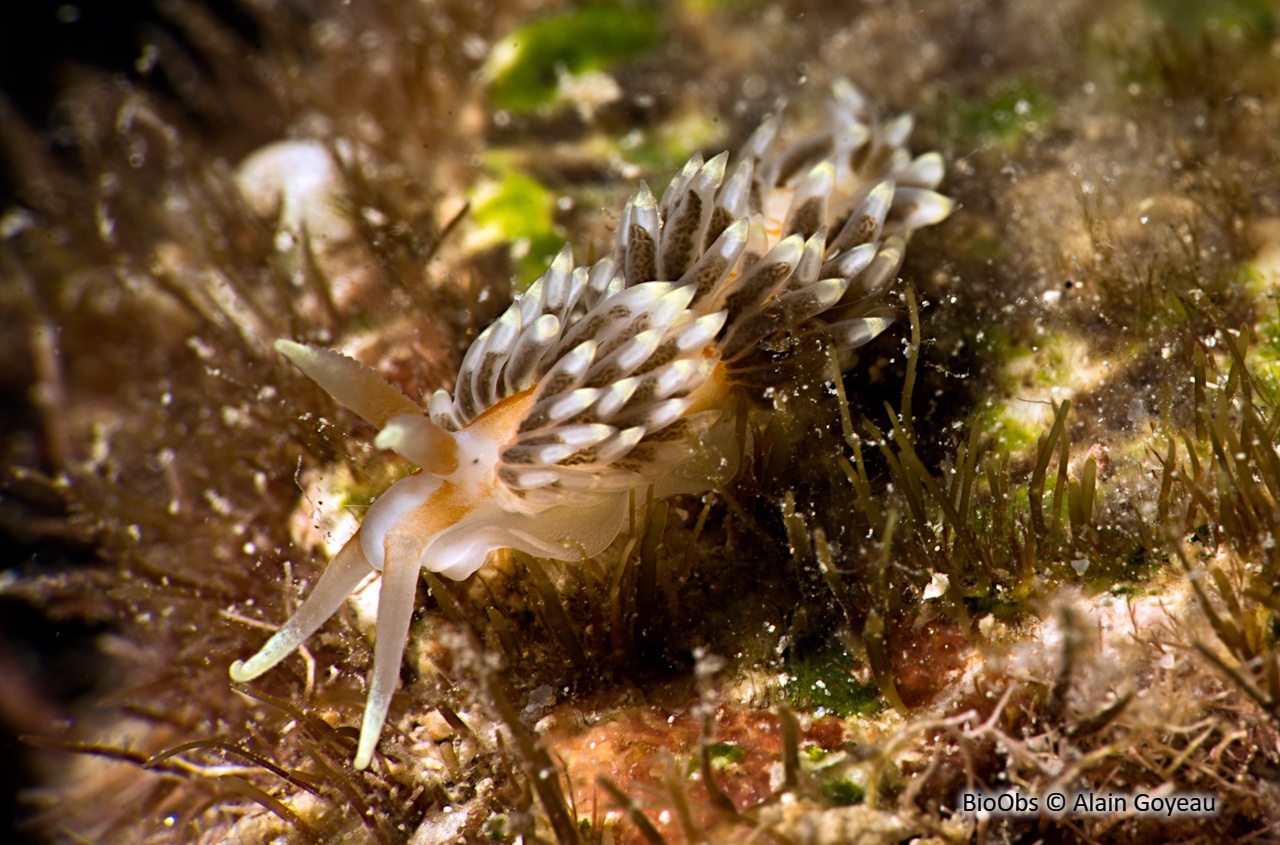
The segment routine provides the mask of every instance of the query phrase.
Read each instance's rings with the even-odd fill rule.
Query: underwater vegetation
[[[123,71],[67,68],[51,115],[0,114],[8,190],[0,214],[0,349],[4,349],[0,516],[10,553],[0,577],[0,715],[31,773],[19,797],[22,832],[46,842],[667,843],[756,839],[781,843],[1266,841],[1280,815],[1278,329],[1280,61],[1275,11],[1263,3],[1071,2],[1055,5],[675,3],[245,4],[231,23],[214,7],[166,3]],[[913,149],[940,149],[957,209],[944,225],[918,230],[878,303],[894,324],[856,349],[811,348],[734,412],[737,471],[683,496],[630,490],[612,543],[581,561],[502,549],[462,581],[423,572],[377,756],[364,771],[352,767],[377,639],[375,599],[366,585],[270,673],[241,684],[226,677],[292,614],[369,509],[416,465],[377,448],[378,433],[274,353],[278,337],[344,352],[410,398],[451,389],[466,350],[570,241],[584,266],[611,256],[625,200],[639,179],[664,180],[691,156],[739,148],[770,114],[804,136],[839,78],[852,79],[885,114],[914,113]],[[1215,795],[1213,816],[1160,818],[1127,813],[979,817],[956,808],[963,789]]]

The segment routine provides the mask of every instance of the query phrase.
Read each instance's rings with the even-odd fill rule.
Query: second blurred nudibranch
[[[911,231],[946,219],[953,202],[935,191],[944,174],[943,158],[935,152],[913,158],[905,147],[913,124],[908,115],[879,124],[867,102],[850,84],[837,83],[823,129],[789,144],[776,143],[777,120],[767,120],[731,164],[727,152],[705,161],[696,153],[657,199],[643,183],[625,205],[612,254],[589,266],[577,266],[567,245],[546,271],[476,338],[463,358],[452,392],[437,390],[425,409],[367,367],[337,352],[280,340],[276,348],[341,403],[379,429],[375,445],[401,454],[421,469],[394,484],[368,511],[359,530],[336,555],[303,604],[255,656],[230,667],[233,680],[247,682],[274,667],[319,628],[374,569],[382,573],[375,653],[355,764],[361,770],[370,764],[394,693],[421,568],[458,580],[475,573],[492,550],[511,549],[558,560],[576,560],[601,553],[620,533],[631,493],[653,487],[655,496],[702,492],[732,477],[737,465],[734,418],[740,391],[784,380],[789,352],[808,340],[846,351],[869,341],[891,322],[876,300],[896,275]]]

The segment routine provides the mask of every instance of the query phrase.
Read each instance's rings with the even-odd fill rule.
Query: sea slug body
[[[420,567],[459,580],[476,572],[491,551],[507,548],[565,561],[597,555],[619,535],[632,491],[654,489],[656,496],[704,491],[735,473],[735,392],[783,378],[789,351],[809,339],[846,351],[876,336],[891,320],[870,307],[897,272],[909,233],[947,218],[953,203],[935,191],[944,173],[941,155],[929,153],[913,158],[905,147],[912,125],[909,115],[878,124],[867,102],[849,83],[837,83],[823,129],[787,145],[776,144],[777,120],[764,122],[730,168],[727,152],[706,160],[695,154],[658,199],[642,183],[621,214],[614,253],[590,266],[576,266],[569,248],[474,341],[462,360],[453,391],[437,390],[426,409],[355,360],[326,349],[280,340],[275,347],[344,405],[380,429],[375,444],[412,460],[421,470],[396,483],[370,507],[359,530],[335,556],[303,604],[255,656],[230,667],[234,681],[256,679],[292,652],[334,613],[372,569],[382,573],[375,654],[355,764],[361,770],[371,762],[398,678]]]

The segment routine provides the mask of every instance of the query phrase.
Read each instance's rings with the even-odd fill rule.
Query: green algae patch
[[[573,75],[605,70],[618,63],[650,51],[657,45],[659,33],[659,10],[656,6],[615,3],[596,3],[532,22],[514,31],[495,46],[486,67],[493,105],[498,108],[521,112],[553,104],[557,100],[560,74],[565,73]]]
[[[1271,289],[1270,272],[1254,263],[1245,263],[1230,278],[1228,284],[1232,287],[1237,287],[1255,296],[1262,296],[1268,294]]]
[[[974,99],[956,98],[947,103],[943,117],[951,135],[977,143],[991,144],[1009,149],[1016,147],[1026,135],[1046,125],[1052,114],[1051,97],[1039,86],[1026,78],[1015,78],[998,82],[988,90],[986,96]]]
[[[762,6],[757,0],[684,0],[682,5],[686,11],[696,15],[708,15],[719,11],[738,12],[746,12]]]
[[[1255,303],[1258,319],[1252,332],[1253,342],[1249,343],[1244,353],[1244,362],[1269,404],[1280,400],[1280,310],[1274,303],[1277,287],[1280,283],[1280,250],[1273,233],[1255,258],[1240,265],[1231,276],[1231,287],[1248,293]]]
[[[1229,32],[1236,30],[1253,34],[1262,41],[1275,34],[1277,22],[1275,6],[1272,0],[1148,0],[1148,4],[1162,19],[1184,35],[1197,35],[1206,28]]]
[[[884,709],[885,702],[875,682],[861,683],[856,679],[854,660],[840,646],[827,644],[814,648],[803,648],[790,659],[789,666],[789,677],[784,687],[788,700],[795,709],[802,712],[824,711],[828,714],[843,717],[872,716]]]
[[[1257,329],[1258,342],[1249,349],[1246,360],[1250,370],[1269,399],[1280,398],[1280,317],[1263,322]]]
[[[471,193],[471,218],[477,229],[471,240],[474,247],[487,247],[506,241],[512,243],[512,256],[522,288],[535,279],[547,268],[550,261],[565,242],[554,226],[555,196],[546,186],[523,172],[512,170],[502,175],[500,179],[480,183]]]
[[[667,120],[648,131],[632,133],[617,141],[618,153],[622,159],[654,173],[661,173],[671,170],[678,170],[694,151],[712,146],[722,137],[723,130],[719,121],[703,113],[687,112]]]
[[[831,804],[838,806],[852,806],[863,803],[867,792],[864,787],[848,778],[842,778],[820,785],[820,792]]]
[[[713,766],[720,768],[741,763],[745,757],[745,752],[741,747],[727,742],[715,742],[708,749]]]
[[[993,403],[981,405],[969,419],[967,428],[975,426],[985,433],[990,435],[1001,453],[1014,454],[1019,453],[1033,445],[1043,432],[1043,420],[1038,416],[1033,418],[1015,413],[1007,403]]]

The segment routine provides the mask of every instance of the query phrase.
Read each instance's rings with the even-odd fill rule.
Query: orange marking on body
[[[484,436],[492,438],[503,444],[507,443],[518,430],[520,422],[524,419],[534,402],[535,386],[518,393],[504,398],[488,408],[469,424],[465,429],[473,429]]]
[[[457,486],[446,480],[423,502],[402,515],[387,532],[384,541],[385,561],[407,559],[417,561],[426,539],[461,520],[475,506],[474,502],[464,501]]]
[[[763,208],[763,220],[767,237],[767,249],[770,249],[782,240],[784,222],[796,192],[795,188],[775,188],[770,190],[765,198]]]
[[[704,411],[713,410],[724,410],[732,407],[729,399],[732,388],[728,378],[726,365],[722,362],[718,362],[711,374],[704,383],[688,395],[693,402],[684,415],[690,415]],[[706,350],[703,357],[709,357],[712,353]]]

